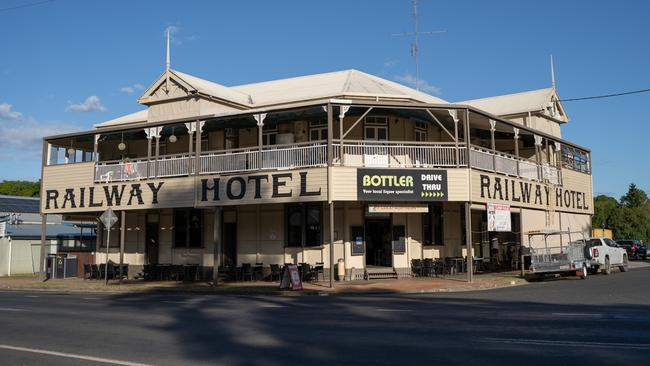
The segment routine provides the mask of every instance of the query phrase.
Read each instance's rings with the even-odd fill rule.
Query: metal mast
[[[415,86],[416,90],[419,90],[420,83],[419,82],[419,59],[418,55],[419,49],[419,35],[428,35],[441,33],[445,33],[447,30],[441,30],[424,32],[420,32],[418,26],[417,0],[412,0],[413,14],[413,23],[414,25],[413,32],[400,33],[396,34],[392,34],[392,36],[413,36],[413,41],[411,44],[411,54],[415,59]]]

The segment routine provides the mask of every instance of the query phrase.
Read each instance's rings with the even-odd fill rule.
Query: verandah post
[[[221,243],[221,225],[222,221],[221,219],[222,207],[216,207],[214,212],[213,223],[213,286],[218,286],[218,278],[219,274],[218,270],[220,261]]]
[[[334,279],[334,205],[332,199],[332,183],[333,145],[333,108],[331,103],[328,103],[326,108],[327,112],[327,121],[328,125],[327,134],[327,155],[328,159],[327,174],[327,192],[329,207],[329,250],[330,264],[329,283],[330,289],[334,287],[333,277]]]

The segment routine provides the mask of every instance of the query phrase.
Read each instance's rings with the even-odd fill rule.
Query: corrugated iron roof
[[[40,211],[39,198],[35,197],[26,197],[12,196],[0,195],[0,213],[39,213]]]

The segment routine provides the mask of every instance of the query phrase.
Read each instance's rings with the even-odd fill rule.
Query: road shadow
[[[144,318],[161,319],[148,325],[153,332],[161,332],[172,339],[188,363],[237,365],[340,364],[394,365],[398,363],[413,364],[510,364],[523,362],[527,365],[567,364],[571,360],[600,365],[636,362],[650,356],[650,304],[646,297],[612,300],[611,296],[629,286],[636,286],[636,290],[650,293],[649,284],[609,285],[588,296],[602,296],[600,300],[581,298],[579,292],[584,291],[585,281],[566,281],[518,289],[512,288],[479,293],[432,295],[383,295],[283,297],[279,296],[162,294],[158,292],[114,295],[109,298],[111,308],[126,312],[134,312]],[[642,345],[632,351],[624,349],[626,344]],[[536,291],[540,294],[549,294],[550,298],[536,299]],[[530,341],[547,340],[548,344],[524,343]],[[164,358],[157,359],[153,353],[154,363],[164,363]]]

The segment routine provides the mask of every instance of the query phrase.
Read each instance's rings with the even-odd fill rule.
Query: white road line
[[[376,311],[383,312],[411,312],[414,310],[408,309],[395,309],[381,308],[377,308]]]
[[[41,296],[37,295],[26,295],[23,297],[28,298],[38,298]]]
[[[603,315],[604,314],[594,313],[552,313],[553,316],[559,316],[578,317],[602,317]]]
[[[82,299],[87,300],[98,300],[101,298],[97,297],[85,297]]]
[[[503,343],[527,345],[550,346],[556,347],[557,346],[579,347],[590,348],[628,349],[635,350],[646,350],[650,351],[650,344],[613,343],[580,341],[565,341],[525,339],[494,338],[483,338],[478,341],[494,343]]]
[[[111,359],[103,358],[85,355],[51,351],[46,350],[21,347],[0,344],[0,349],[12,350],[21,352],[41,354],[60,357],[84,360],[88,361],[104,363],[117,365],[132,366],[151,366],[147,364]]]
[[[260,304],[259,307],[264,308],[283,308],[287,307],[285,305],[273,304]]]
[[[16,308],[0,308],[0,311],[19,312],[26,311],[28,310]]]

